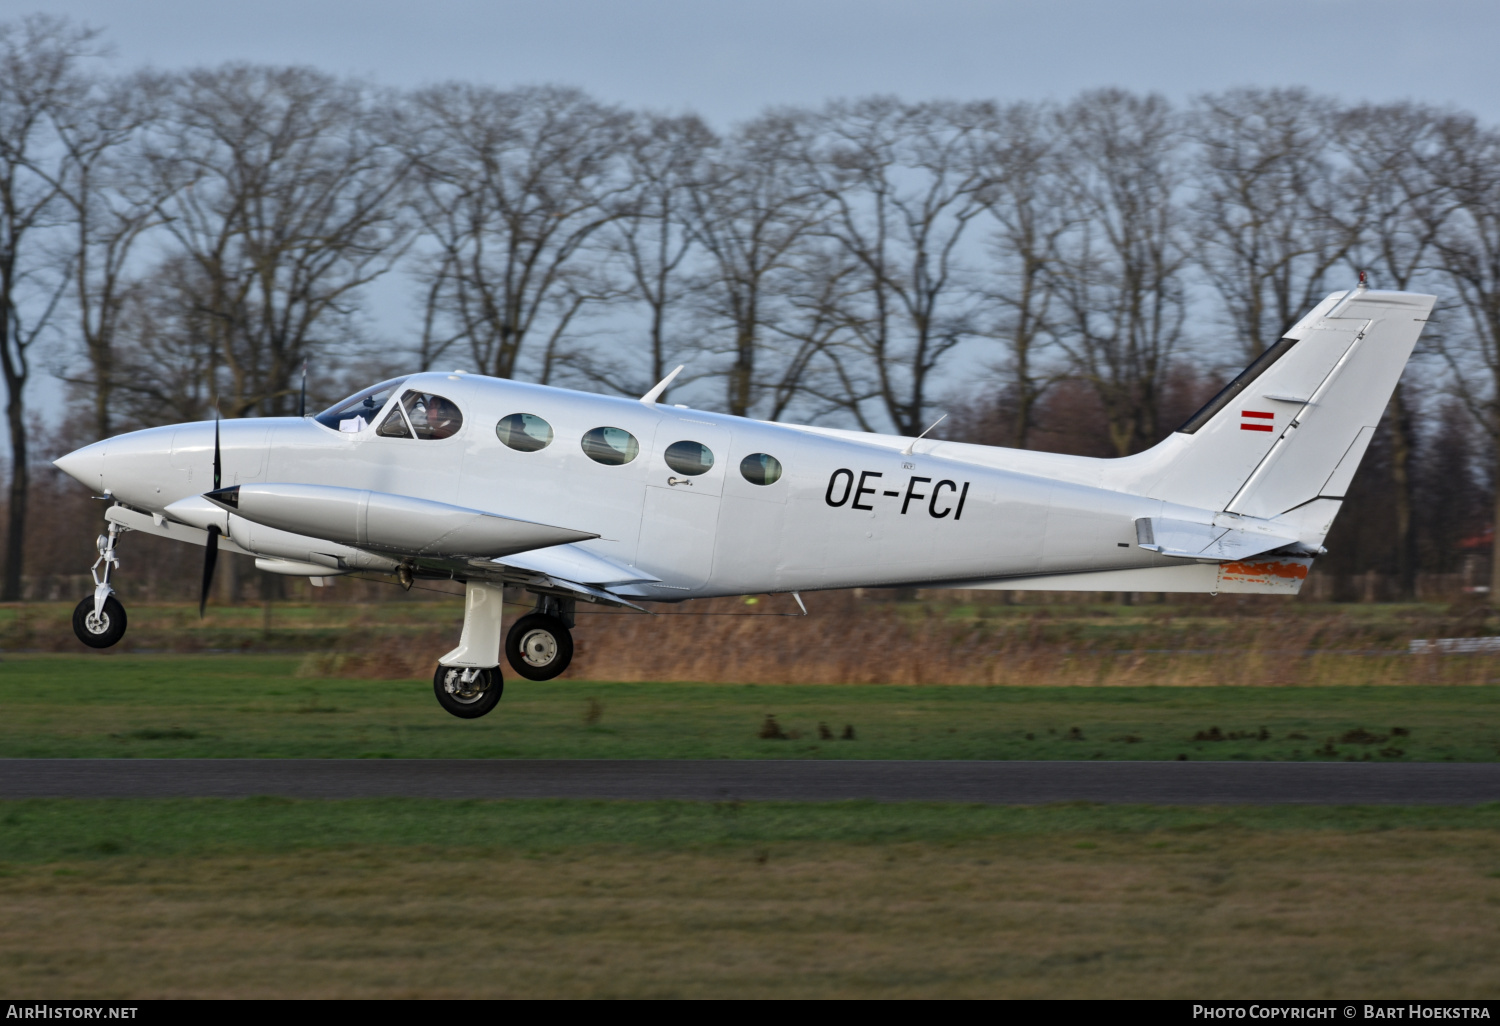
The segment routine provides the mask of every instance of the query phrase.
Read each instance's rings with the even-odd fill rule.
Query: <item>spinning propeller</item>
[[[207,539],[200,597],[200,620],[204,615],[208,596],[211,587],[217,559],[218,539],[222,530],[215,524],[210,524],[207,529],[208,535]],[[217,491],[221,486],[222,469],[221,464],[219,413],[216,399],[215,404],[215,421],[213,471],[213,490]]]

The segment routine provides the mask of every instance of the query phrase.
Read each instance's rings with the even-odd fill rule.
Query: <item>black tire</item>
[[[561,619],[547,614],[533,613],[522,617],[513,624],[506,637],[505,650],[507,660],[516,672],[526,679],[540,681],[552,679],[565,671],[572,659],[574,647],[569,629]]]
[[[75,608],[72,620],[73,629],[78,639],[87,646],[98,649],[111,647],[121,640],[127,630],[127,617],[122,604],[111,594],[105,599],[99,620],[94,619],[94,599],[92,595],[82,600]]]
[[[504,684],[500,668],[482,669],[472,683],[466,687],[461,680],[463,668],[438,665],[434,678],[434,691],[440,705],[449,713],[459,718],[472,719],[481,717],[493,710],[502,697]],[[450,692],[450,685],[455,689]]]

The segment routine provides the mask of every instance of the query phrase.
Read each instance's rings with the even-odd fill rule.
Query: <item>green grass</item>
[[[419,800],[305,801],[247,800],[0,801],[0,991],[64,998],[281,997],[1087,997],[1486,998],[1500,985],[1500,804],[1470,809],[1332,808],[1172,809],[1075,804],[1026,809],[941,805]]]
[[[394,798],[327,801],[264,797],[245,799],[37,799],[0,801],[0,866],[78,860],[285,854],[299,851],[423,847],[439,850],[494,848],[551,853],[596,846],[630,846],[648,850],[708,849],[749,845],[823,843],[890,845],[914,842],[939,844],[1011,837],[1158,834],[1174,843],[1212,836],[1216,845],[1229,836],[1271,831],[1500,830],[1500,802],[1472,808],[1270,806],[1215,808],[1101,805],[1084,802],[1025,807],[923,803],[621,802],[570,800],[437,800]]]
[[[460,721],[439,710],[428,682],[301,678],[296,656],[8,656],[0,666],[0,757],[255,757],[1153,759],[1492,761],[1500,757],[1500,686],[1181,687],[776,686],[507,681],[505,698],[495,712],[477,721]],[[767,716],[774,716],[784,739],[760,738]],[[822,724],[835,738],[819,738]]]

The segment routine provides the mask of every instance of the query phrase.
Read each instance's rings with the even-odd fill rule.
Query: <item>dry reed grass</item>
[[[918,607],[859,601],[847,594],[819,595],[811,617],[757,613],[737,600],[702,601],[660,611],[656,616],[611,612],[579,617],[574,660],[565,678],[626,682],[690,682],[763,684],[1018,685],[1038,686],[1223,685],[1266,686],[1350,684],[1480,684],[1494,679],[1494,658],[1404,654],[1409,636],[1443,636],[1463,626],[1441,619],[1392,627],[1335,614],[1272,611],[1269,615],[1203,617],[1201,609],[1165,607],[1125,630],[1104,627],[1081,610],[1044,606],[1022,615],[955,617],[946,605]],[[453,631],[431,629],[419,634],[390,635],[352,649],[309,658],[305,673],[391,679],[428,676],[437,656],[453,645]]]

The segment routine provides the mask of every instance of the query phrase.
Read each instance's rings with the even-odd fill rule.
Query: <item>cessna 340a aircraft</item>
[[[75,610],[74,630],[85,645],[107,648],[125,634],[126,616],[108,581],[122,532],[137,531],[205,546],[204,600],[219,548],[252,556],[262,571],[310,577],[317,586],[338,575],[363,572],[464,581],[467,601],[459,644],[438,659],[433,688],[443,709],[463,718],[483,716],[500,700],[503,586],[519,587],[535,595],[535,609],[517,619],[504,639],[505,658],[526,679],[552,679],[570,663],[576,602],[629,606],[710,596],[793,592],[854,587],[912,586],[1020,590],[1296,593],[1317,554],[1434,302],[1434,296],[1368,290],[1362,277],[1358,288],[1330,295],[1163,443],[1129,458],[1099,459],[751,420],[657,403],[672,376],[637,401],[460,373],[420,373],[374,385],[314,417],[211,421],[137,431],[87,446],[55,461],[64,472],[112,500],[94,569],[96,588]]]

